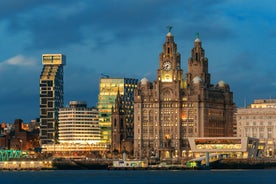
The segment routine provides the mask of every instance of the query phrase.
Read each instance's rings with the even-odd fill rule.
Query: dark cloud
[[[32,67],[28,65],[26,66],[19,66],[13,65],[11,66],[5,66],[5,68],[0,67],[0,84],[2,85],[0,91],[0,100],[1,104],[0,117],[0,121],[4,121],[10,123],[14,121],[14,119],[19,118],[23,119],[25,121],[29,121],[38,117],[39,115],[39,74],[40,72],[38,66]]]
[[[140,79],[145,76],[152,80],[156,79],[156,71],[158,67],[159,57],[167,32],[166,25],[173,25],[172,32],[178,45],[178,49],[181,54],[182,67],[186,73],[187,61],[193,46],[195,33],[199,32],[206,55],[209,59],[209,71],[212,76],[213,83],[223,80],[229,84],[231,89],[234,93],[235,100],[240,106],[245,99],[264,96],[275,91],[274,57],[275,50],[273,44],[276,34],[274,12],[261,3],[262,10],[249,1],[238,2],[215,0],[176,0],[172,1],[164,0],[141,0],[137,1],[119,0],[11,0],[0,2],[0,35],[5,46],[1,47],[1,59],[0,63],[21,54],[26,58],[34,55],[40,66],[0,66],[0,81],[2,88],[0,92],[0,101],[6,106],[2,112],[6,111],[11,114],[5,113],[0,114],[0,119],[5,119],[4,116],[13,118],[21,115],[23,119],[29,120],[36,117],[39,110],[39,76],[42,69],[41,60],[41,53],[64,53],[67,57],[67,64],[64,68],[65,103],[71,100],[86,100],[88,104],[95,105],[97,101],[100,73],[104,73],[114,77],[134,77]],[[22,108],[27,104],[29,108]],[[23,82],[17,82],[24,78]],[[32,117],[30,111],[34,112]]]
[[[74,1],[44,1],[40,2],[29,0],[19,4],[13,9],[14,15],[9,17],[9,30],[16,32],[25,31],[30,32],[31,48],[46,48],[55,49],[73,44],[84,44],[90,41],[98,47],[114,43],[121,43],[127,40],[134,39],[147,32],[148,36],[153,35],[162,25],[164,29],[167,24],[176,23],[172,20],[177,16],[183,21],[183,25],[190,26],[184,22],[191,21],[198,21],[198,17],[203,14],[208,14],[206,6],[211,7],[216,5],[220,1],[213,1],[207,2],[203,1],[194,5],[192,1],[176,1],[173,3],[166,1],[106,1],[82,1],[77,3]],[[176,11],[173,10],[182,5],[183,9]],[[184,26],[183,32],[190,28]],[[7,9],[11,9],[11,3],[9,3]],[[200,22],[206,20],[204,15]],[[197,30],[207,30],[205,28]],[[220,29],[212,29],[218,31]]]
[[[15,0],[9,0],[7,1],[1,1],[0,4],[0,19],[4,19],[9,18],[18,14],[20,14],[26,11],[32,10],[33,8],[37,6],[41,6],[44,3],[48,1],[46,0],[37,1],[35,0],[19,0],[21,1]]]

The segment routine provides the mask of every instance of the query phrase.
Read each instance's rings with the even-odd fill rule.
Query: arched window
[[[123,118],[122,117],[120,120],[120,126],[122,129],[124,122]]]

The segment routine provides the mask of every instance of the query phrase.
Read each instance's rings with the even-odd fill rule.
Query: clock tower
[[[201,40],[197,37],[194,42],[194,46],[192,49],[191,56],[188,60],[188,68],[185,81],[181,67],[181,59],[180,54],[177,50],[177,45],[174,41],[174,37],[170,27],[165,39],[159,58],[159,66],[157,69],[157,79],[151,83],[148,79],[144,78],[139,82],[134,92],[134,158],[149,158],[174,159],[179,161],[194,156],[190,149],[189,137],[224,137],[233,136],[233,117],[235,110],[235,104],[233,101],[233,95],[228,84],[223,81],[221,81],[216,84],[211,84],[211,76],[208,71],[208,60],[203,49]]]
[[[160,53],[159,60],[159,68],[157,71],[157,77],[158,77],[157,81],[163,82],[168,83],[166,82],[181,81],[182,79],[183,72],[182,69],[180,67],[180,55],[178,51],[177,50],[177,46],[175,42],[174,41],[174,37],[170,31],[170,29],[166,36],[166,40],[163,46],[162,52]]]

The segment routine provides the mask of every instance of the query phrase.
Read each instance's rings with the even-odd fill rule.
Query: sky
[[[46,53],[61,53],[66,55],[67,64],[64,68],[64,102],[66,107],[73,100],[86,101],[89,107],[97,105],[99,88],[99,80],[103,74],[108,75],[112,78],[134,78],[141,79],[145,77],[152,81],[156,80],[156,75],[159,64],[159,56],[168,31],[167,25],[173,26],[172,30],[181,58],[181,66],[185,74],[187,70],[187,62],[193,47],[196,33],[199,32],[205,54],[209,62],[209,72],[211,76],[211,84],[217,84],[221,79],[229,84],[237,107],[244,107],[257,99],[276,98],[276,49],[275,45],[276,37],[276,4],[274,0],[184,0],[67,0],[9,0],[0,2],[0,122],[12,123],[19,118],[26,122],[39,117],[39,80],[42,69],[41,56]]]

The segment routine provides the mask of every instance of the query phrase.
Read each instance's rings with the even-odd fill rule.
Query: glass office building
[[[111,123],[112,109],[115,105],[115,100],[118,94],[122,95],[123,102],[127,108],[128,113],[132,115],[129,119],[129,121],[133,121],[133,105],[134,95],[134,90],[137,86],[138,79],[126,78],[110,78],[106,77],[108,78],[100,78],[99,91],[98,100],[99,122],[99,124],[101,132],[101,138],[102,142],[110,143],[111,141]]]

